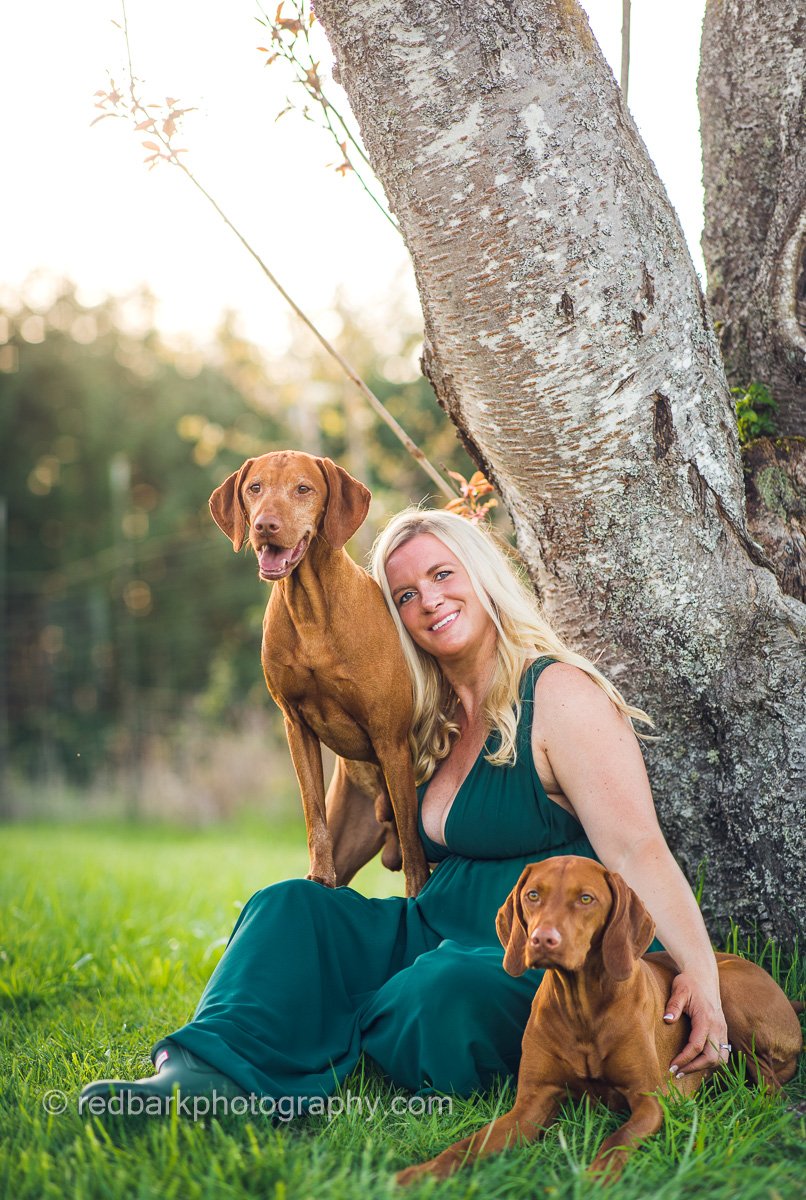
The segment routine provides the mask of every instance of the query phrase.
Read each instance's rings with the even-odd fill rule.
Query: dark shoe
[[[160,1043],[160,1050],[156,1058],[157,1073],[153,1076],[133,1081],[115,1080],[98,1080],[87,1085],[80,1094],[78,1102],[79,1115],[103,1115],[108,1112],[117,1115],[167,1115],[171,1110],[172,1097],[176,1088],[178,1102],[190,1097],[223,1098],[227,1100],[247,1094],[237,1083],[178,1043],[166,1039]]]

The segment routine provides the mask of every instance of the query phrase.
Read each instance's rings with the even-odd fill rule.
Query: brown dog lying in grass
[[[504,969],[514,977],[535,966],[548,970],[536,993],[524,1037],[515,1105],[510,1112],[426,1162],[398,1173],[397,1182],[406,1185],[428,1173],[442,1179],[477,1157],[499,1152],[514,1141],[530,1142],[542,1133],[569,1090],[575,1097],[587,1092],[615,1108],[629,1107],[630,1119],[601,1144],[590,1170],[616,1179],[631,1148],[663,1125],[662,1107],[653,1092],[675,1086],[689,1096],[711,1071],[691,1072],[672,1085],[667,1066],[689,1040],[687,1018],[670,1025],[662,1020],[676,968],[668,953],[654,953],[641,957],[654,936],[654,923],[641,901],[620,876],[591,859],[562,855],[527,867],[498,914],[497,931],[505,950]],[[748,1073],[776,1090],[793,1076],[803,1041],[795,1007],[764,969],[735,955],[717,953],[720,989],[732,1049],[746,1054]]]
[[[429,874],[418,832],[415,784],[408,742],[412,713],[411,684],[397,633],[378,584],[342,549],[367,516],[370,492],[330,459],[284,450],[248,460],[213,492],[209,502],[213,518],[239,552],[247,536],[257,557],[260,579],[274,584],[264,617],[262,662],[268,690],[284,714],[287,737],[302,796],[310,858],[309,878],[331,887],[344,882],[389,839],[383,825],[394,815],[408,895],[416,896]],[[345,761],[337,763],[326,806],[320,742],[328,746]],[[330,830],[337,823],[341,873],[337,875]],[[395,867],[395,840],[386,863]],[[376,808],[370,810],[374,791]]]

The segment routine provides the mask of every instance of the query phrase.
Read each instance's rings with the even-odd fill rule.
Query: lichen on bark
[[[709,299],[716,319],[729,381],[738,388],[756,380],[768,386],[776,401],[781,434],[806,435],[806,133],[806,12],[802,3],[780,0],[756,4],[740,0],[708,0],[703,28],[699,89],[706,210],[703,250],[709,277]]]

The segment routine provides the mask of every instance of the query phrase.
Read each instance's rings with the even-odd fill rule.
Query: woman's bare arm
[[[708,934],[689,884],[669,850],[659,826],[641,750],[632,728],[604,693],[582,670],[568,664],[554,663],[541,672],[536,688],[532,741],[536,764],[546,760],[564,797],[570,802],[602,864],[619,873],[643,900],[655,922],[659,938],[680,967],[666,1011],[673,1020],[686,1011],[692,1020],[690,1040],[670,1067],[696,1070],[727,1058],[718,1045],[727,1042],[727,1028],[721,1006],[716,962]]]

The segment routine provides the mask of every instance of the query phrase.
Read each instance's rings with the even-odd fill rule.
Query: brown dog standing
[[[409,678],[398,636],[379,587],[342,549],[366,517],[371,493],[331,460],[284,450],[248,460],[210,496],[212,517],[240,551],[247,535],[258,559],[260,579],[274,584],[264,618],[262,661],[268,690],[283,712],[288,741],[301,792],[310,856],[310,879],[335,887],[337,876],[327,818],[320,741],[346,760],[379,765],[397,826],[408,895],[416,896],[429,874],[418,832],[415,784],[408,743],[412,704]],[[380,810],[367,833],[367,767],[353,771],[348,762],[338,763],[331,790],[349,867],[353,870],[377,851],[385,835],[379,822],[393,814]],[[355,816],[362,824],[352,853],[346,833],[350,793],[365,805]]]
[[[548,969],[535,997],[523,1040],[516,1101],[511,1111],[427,1162],[398,1173],[397,1182],[407,1185],[426,1173],[443,1178],[477,1157],[499,1152],[512,1142],[534,1140],[552,1119],[568,1090],[577,1097],[587,1091],[615,1108],[629,1107],[630,1119],[603,1142],[590,1169],[612,1179],[619,1175],[629,1148],[662,1127],[663,1111],[654,1091],[671,1087],[668,1065],[689,1039],[687,1020],[669,1025],[662,1020],[676,968],[669,954],[655,953],[641,957],[654,936],[654,922],[638,897],[620,877],[593,860],[575,856],[558,856],[527,867],[497,916],[497,933],[505,948],[504,969],[515,977],[534,966]],[[758,966],[731,954],[716,954],[723,1008],[733,1049],[746,1053],[748,1073],[755,1079],[759,1073],[770,1088],[777,1089],[795,1073],[803,1038],[794,1007],[771,977]],[[710,1070],[686,1074],[675,1085],[685,1094],[693,1093]]]

